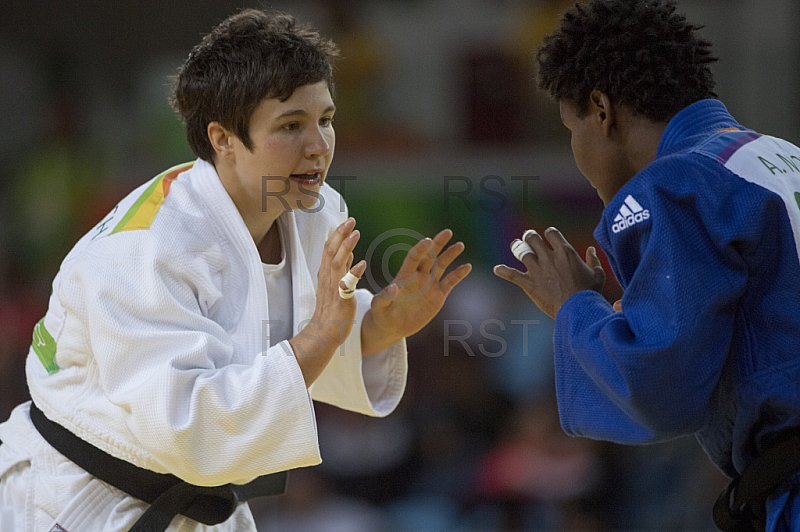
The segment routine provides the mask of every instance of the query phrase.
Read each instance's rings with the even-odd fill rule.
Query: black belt
[[[285,471],[259,477],[247,484],[241,485],[229,484],[213,487],[205,487],[192,485],[171,474],[162,474],[138,467],[126,461],[112,456],[88,443],[60,425],[48,419],[32,402],[29,415],[35,427],[49,444],[66,457],[95,477],[128,494],[151,505],[134,525],[129,532],[164,532],[175,516],[180,514],[207,525],[215,525],[226,521],[235,510],[239,502],[243,502],[259,496],[278,495],[285,492],[288,473]]]
[[[745,469],[741,476],[733,480],[720,495],[713,508],[714,522],[720,530],[728,532],[749,532],[764,530],[766,522],[766,499],[800,471],[800,427],[781,432],[774,444],[768,448]]]

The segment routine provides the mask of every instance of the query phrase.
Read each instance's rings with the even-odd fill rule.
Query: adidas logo
[[[620,209],[619,213],[614,219],[614,223],[612,226],[613,233],[618,233],[642,221],[649,219],[650,215],[649,210],[645,209],[630,195],[625,198],[623,206]]]

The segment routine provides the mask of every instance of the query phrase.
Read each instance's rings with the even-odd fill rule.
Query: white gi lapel
[[[289,256],[291,264],[292,280],[293,314],[293,332],[296,336],[312,317],[316,304],[316,293],[312,277],[312,272],[309,271],[309,265],[304,253],[294,211],[289,211],[282,214],[278,219],[278,223],[283,224],[285,234],[290,237],[286,245],[286,250]]]
[[[210,215],[218,222],[218,226],[242,261],[236,265],[235,258],[231,258],[231,267],[237,276],[247,274],[249,286],[246,303],[236,328],[245,338],[246,343],[243,347],[243,352],[258,353],[264,351],[269,347],[267,339],[269,338],[268,322],[269,318],[267,294],[263,271],[257,248],[238,210],[223,185],[213,165],[198,158],[191,171],[191,185],[196,189],[209,208]],[[237,360],[241,363],[247,361]]]

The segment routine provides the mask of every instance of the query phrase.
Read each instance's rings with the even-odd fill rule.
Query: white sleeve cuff
[[[368,290],[360,289],[355,292],[357,303],[356,323],[347,339],[334,354],[329,364],[310,389],[312,398],[344,409],[371,416],[382,417],[387,415],[395,409],[403,395],[407,376],[407,351],[404,339],[382,351],[365,358],[361,351],[361,327],[364,316],[369,309],[373,295]]]

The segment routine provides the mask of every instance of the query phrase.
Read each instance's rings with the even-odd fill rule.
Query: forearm
[[[382,351],[400,341],[403,337],[390,334],[380,328],[375,324],[373,312],[369,309],[364,316],[361,326],[361,346],[362,356],[366,357]]]
[[[562,424],[567,433],[623,443],[655,442],[695,432],[701,428],[707,415],[707,408],[727,353],[731,324],[725,316],[713,317],[698,306],[672,304],[672,298],[664,292],[658,297],[634,288],[627,291],[623,312],[617,312],[598,294],[587,291],[577,294],[565,303],[557,317],[554,331],[556,387]],[[675,312],[679,307],[697,320],[681,316],[670,320],[665,313]],[[653,305],[651,301],[667,301],[665,305]]]
[[[327,366],[340,343],[338,342],[327,341],[304,330],[294,337],[288,340],[301,371],[307,388],[311,386],[322,373]]]

